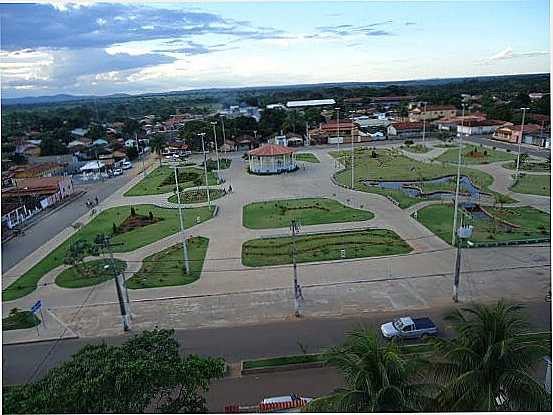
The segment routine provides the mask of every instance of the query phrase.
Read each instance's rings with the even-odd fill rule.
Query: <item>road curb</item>
[[[15,341],[4,343],[3,341],[2,346],[19,345],[32,344],[39,343],[56,341],[69,340],[77,339],[80,337],[79,336],[75,334],[70,336],[59,338],[61,337],[54,337],[32,340],[27,340]]]

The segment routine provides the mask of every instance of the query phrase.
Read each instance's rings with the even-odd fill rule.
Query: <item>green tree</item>
[[[122,129],[122,133],[123,133],[125,137],[134,137],[134,134],[137,133],[141,130],[141,126],[139,122],[137,120],[130,118],[128,118],[124,121],[124,125]]]
[[[179,412],[196,413],[207,412],[204,394],[208,389],[211,380],[222,377],[224,370],[224,361],[219,358],[201,358],[195,355],[179,356],[179,343],[174,338],[174,330],[153,330],[136,335],[120,346],[112,346],[105,344],[85,346],[68,361],[49,371],[47,375],[38,382],[11,388],[4,388],[3,410],[7,413],[143,413],[147,408],[156,412],[175,413]]]
[[[68,151],[65,145],[57,139],[48,135],[43,137],[41,140],[40,147],[42,156],[57,155],[64,154]]]
[[[521,168],[526,162],[527,162],[529,157],[527,153],[521,153],[519,157],[519,164]]]
[[[99,139],[105,139],[107,130],[102,125],[96,124],[91,124],[85,136],[93,141]]]
[[[308,406],[310,411],[323,412],[394,412],[421,411],[428,407],[431,401],[430,394],[432,387],[419,381],[418,377],[419,361],[412,356],[403,356],[397,344],[393,341],[384,345],[373,331],[365,329],[359,329],[349,334],[344,344],[331,350],[328,355],[327,363],[336,366],[344,376],[345,386],[332,395],[320,400],[316,399]]]
[[[550,334],[541,339],[530,339],[520,335],[527,331],[528,327],[527,321],[520,315],[521,307],[501,301],[493,305],[476,305],[456,310],[448,315],[446,320],[453,328],[456,334],[451,338],[432,338],[436,353],[432,360],[433,370],[436,382],[443,386],[437,399],[438,411],[542,411],[551,410],[551,401],[542,384],[535,380],[530,373],[533,366],[551,352],[550,345],[546,344]]]
[[[71,244],[69,248],[65,254],[64,260],[64,264],[73,266],[81,273],[88,276],[88,271],[84,264],[84,259],[88,256],[98,256],[99,251],[96,245],[89,242],[85,240],[78,240]]]

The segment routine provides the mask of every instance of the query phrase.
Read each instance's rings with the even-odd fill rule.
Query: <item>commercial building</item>
[[[296,108],[307,107],[318,106],[335,105],[336,101],[333,99],[321,99],[317,100],[313,100],[293,101],[288,101],[286,105],[287,108]]]
[[[457,132],[464,135],[483,135],[490,134],[494,133],[497,129],[508,124],[507,122],[499,120],[483,120],[479,121],[473,120],[469,120],[457,125]]]
[[[417,122],[425,120],[428,121],[435,120],[440,118],[455,117],[457,110],[455,106],[451,105],[431,105],[433,106],[419,107],[409,111],[409,122]]]

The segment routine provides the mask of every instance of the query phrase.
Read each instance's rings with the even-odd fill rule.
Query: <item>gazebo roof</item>
[[[260,157],[267,157],[279,155],[291,154],[295,151],[290,148],[273,144],[267,144],[253,150],[249,151],[249,155]]]

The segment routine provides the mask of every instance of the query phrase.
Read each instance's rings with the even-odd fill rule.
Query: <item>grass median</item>
[[[550,215],[530,207],[502,208],[485,207],[486,211],[493,217],[487,220],[480,219],[464,214],[463,224],[473,226],[473,234],[469,241],[476,242],[485,242],[519,240],[546,238],[550,236]],[[446,242],[451,244],[454,207],[450,204],[445,205],[433,205],[422,208],[418,211],[417,220]],[[502,224],[502,220],[517,226],[510,229]]]
[[[174,169],[169,166],[159,166],[124,194],[124,196],[139,196],[161,194],[170,193],[175,191],[176,187],[174,176]],[[195,167],[178,168],[179,189],[183,189],[192,187],[205,186],[205,174],[203,168]],[[217,179],[213,172],[208,172],[208,185],[217,185]]]
[[[97,234],[112,234],[114,225],[119,228],[130,216],[130,206],[122,206],[105,210],[71,237],[65,241],[9,286],[2,293],[3,301],[10,301],[28,295],[36,289],[38,282],[46,273],[63,264],[65,255],[71,244],[79,240],[85,240],[93,242]],[[157,222],[118,234],[114,234],[111,240],[112,244],[122,244],[114,246],[114,252],[129,252],[150,244],[175,233],[180,230],[178,210],[174,209],[161,208],[153,205],[137,205],[133,207],[137,216],[142,217],[148,217],[150,211]],[[201,207],[199,208],[187,208],[184,215],[184,226],[188,228],[211,218],[215,208]]]
[[[296,257],[298,263],[325,261],[402,254],[409,253],[413,249],[393,231],[381,229],[368,229],[355,231],[330,233],[323,233],[297,236],[295,241],[297,253]],[[288,264],[292,264],[292,237],[277,237],[273,238],[254,239],[244,242],[242,249],[242,263],[247,266],[255,267]]]
[[[180,193],[180,200],[182,204],[189,204],[202,203],[207,202],[207,189],[194,189],[192,190],[188,190]],[[223,192],[217,188],[210,188],[209,191],[210,200],[212,201],[220,198],[223,196]],[[176,194],[167,199],[170,203],[178,203],[178,199]]]
[[[8,317],[2,319],[2,330],[6,331],[31,328],[37,326],[41,322],[39,318],[34,315],[31,311],[22,311],[16,308],[13,308],[8,316]]]
[[[301,161],[313,163],[320,163],[320,160],[312,153],[296,153],[294,157],[297,161]]]
[[[79,266],[73,266],[65,270],[56,277],[55,282],[58,286],[65,288],[80,288],[92,286],[108,281],[114,278],[114,272],[112,268],[111,260],[107,259],[100,259],[87,262]],[[115,259],[115,273],[118,274],[122,272],[126,269],[126,263],[123,261]]]
[[[185,285],[194,282],[200,277],[209,241],[209,239],[204,237],[193,237],[187,241],[190,269],[190,274],[184,273],[184,265],[182,243],[177,244],[150,256],[145,259],[139,271],[126,281],[128,289],[138,289]]]
[[[502,161],[510,161],[516,159],[515,155],[509,152],[497,150],[485,147],[473,145],[464,145],[462,151],[462,164],[485,164]],[[457,164],[459,151],[457,147],[453,149],[449,149],[434,160],[438,161]]]
[[[292,219],[297,220],[303,225],[311,225],[348,222],[369,220],[375,217],[373,213],[365,210],[355,209],[344,205],[333,199],[321,198],[304,198],[300,199],[278,200],[263,202],[257,202],[249,204],[243,207],[243,225],[248,228],[255,229],[261,229],[289,227]]]

